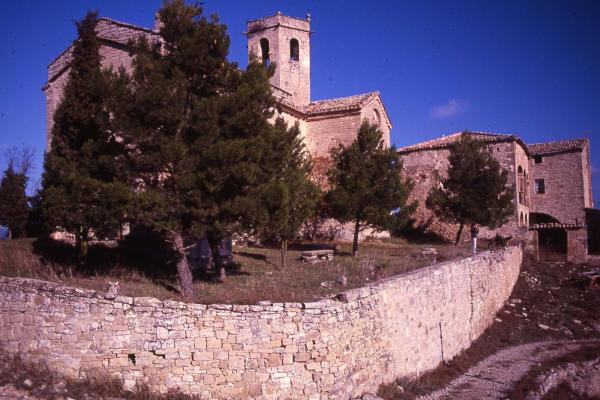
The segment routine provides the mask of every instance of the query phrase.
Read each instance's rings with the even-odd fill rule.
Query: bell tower
[[[297,18],[283,15],[279,12],[275,15],[247,22],[248,53],[249,57],[253,54],[266,65],[276,63],[276,70],[270,81],[272,85],[290,94],[289,100],[294,104],[300,106],[307,106],[310,102],[310,26],[311,18],[309,14],[305,19]]]

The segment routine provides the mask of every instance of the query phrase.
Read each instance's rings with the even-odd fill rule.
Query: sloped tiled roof
[[[538,155],[558,153],[572,151],[579,151],[583,150],[587,142],[587,139],[583,139],[579,139],[563,140],[540,143],[532,144],[528,145],[529,150],[532,155]]]
[[[481,132],[461,131],[449,135],[445,135],[441,137],[423,142],[399,148],[397,152],[406,153],[415,151],[426,150],[439,149],[448,147],[459,140],[464,134],[468,134],[472,139],[490,143],[495,142],[510,141],[514,140],[520,142],[526,150],[525,146],[517,136],[510,134],[502,134]]]
[[[337,111],[356,110],[360,109],[363,104],[380,94],[377,92],[370,92],[367,93],[344,97],[322,100],[311,102],[304,110],[307,115],[313,115]]]

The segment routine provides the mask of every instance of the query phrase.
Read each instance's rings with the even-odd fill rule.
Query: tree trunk
[[[189,266],[185,252],[184,246],[184,242],[181,233],[175,233],[174,238],[174,248],[178,257],[177,264],[177,269],[181,291],[182,295],[186,298],[190,298],[194,295],[193,280],[192,274]]]
[[[455,243],[453,244],[457,245],[460,241],[462,234],[464,226],[464,222],[461,221],[459,227],[459,229],[456,236]]]
[[[218,279],[219,282],[224,282],[226,279],[226,265],[222,258],[220,254],[219,246],[221,242],[221,239],[213,239],[209,238],[208,240],[213,262],[215,269],[219,272]]]
[[[78,232],[76,233],[75,237],[78,260],[80,266],[84,264],[87,258],[88,250],[89,246],[88,245],[88,240],[83,228],[80,228]]]
[[[286,259],[287,247],[288,243],[287,240],[283,239],[281,241],[281,268],[284,269],[285,269],[286,265]]]
[[[352,252],[352,256],[356,256],[358,253],[358,243],[359,235],[360,223],[357,219],[355,223],[353,242]]]

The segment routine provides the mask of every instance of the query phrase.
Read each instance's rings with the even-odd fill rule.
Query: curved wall
[[[310,303],[262,303],[258,305],[202,305],[160,300],[145,297],[105,299],[101,293],[29,279],[0,277],[0,346],[10,351],[20,351],[72,375],[81,376],[100,369],[122,376],[129,387],[141,379],[160,392],[172,388],[199,394],[204,398],[295,399],[349,399],[366,392],[375,392],[380,383],[392,381],[395,377],[422,372],[435,367],[440,361],[449,359],[465,348],[491,324],[497,311],[509,296],[518,276],[522,259],[521,248],[513,247],[503,251],[483,254],[467,259],[435,265],[364,287],[343,292],[337,298]]]

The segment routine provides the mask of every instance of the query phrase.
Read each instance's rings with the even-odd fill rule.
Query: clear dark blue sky
[[[528,143],[585,136],[591,139],[594,188],[594,198],[600,202],[600,1],[414,1],[408,2],[372,1],[227,1],[205,0],[206,12],[219,14],[222,21],[227,24],[231,38],[230,58],[244,66],[246,62],[246,39],[242,34],[247,20],[273,14],[278,10],[295,17],[312,13],[312,98],[319,99],[348,95],[375,90],[380,90],[393,124],[392,142],[401,146],[463,129],[519,134]],[[41,89],[46,79],[46,66],[77,36],[73,20],[80,19],[87,10],[99,10],[101,15],[151,28],[155,11],[160,5],[160,0],[72,0],[18,1],[3,1],[0,29],[0,150],[13,145],[35,146],[37,157],[33,181],[39,180],[45,141],[45,102]],[[4,169],[4,160],[0,157],[0,169]]]

